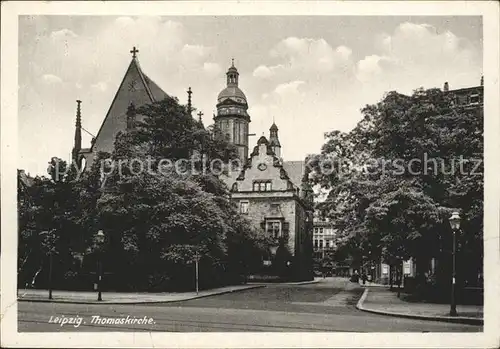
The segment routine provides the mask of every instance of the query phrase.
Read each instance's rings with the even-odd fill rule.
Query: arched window
[[[239,133],[240,123],[239,121],[235,120],[234,124],[234,128],[233,132],[234,136],[234,142],[237,144],[241,143],[240,142],[240,137]]]
[[[86,167],[86,158],[83,156],[81,156],[80,159],[80,171],[84,172],[83,171]]]
[[[233,183],[231,191],[234,192],[238,192],[238,183]]]

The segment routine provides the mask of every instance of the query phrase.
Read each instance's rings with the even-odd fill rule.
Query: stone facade
[[[480,85],[476,86],[459,89],[451,90],[447,81],[443,87],[443,92],[448,93],[452,98],[452,107],[457,108],[474,109],[483,107],[484,99],[484,86],[483,88],[484,80],[481,76]]]
[[[261,137],[242,171],[236,176],[226,177],[226,182],[231,189],[232,200],[237,204],[242,214],[246,215],[250,221],[257,229],[261,229],[273,239],[274,244],[267,257],[263,255],[263,262],[272,265],[278,263],[279,248],[283,249],[280,255],[287,255],[286,265],[292,278],[298,280],[312,280],[312,231],[308,223],[312,221],[312,193],[307,186],[303,186],[302,183],[293,183],[281,161],[273,151],[271,146],[265,137]]]
[[[315,217],[313,223],[313,249],[315,258],[324,258],[326,254],[331,253],[335,251],[337,247],[337,232],[334,226],[333,222],[328,219],[323,219]]]

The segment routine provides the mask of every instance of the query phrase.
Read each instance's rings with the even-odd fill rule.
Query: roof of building
[[[22,183],[24,185],[28,187],[32,186],[34,183],[34,178],[32,177],[23,170],[18,170],[19,179]]]
[[[95,138],[98,139],[101,132],[108,119],[117,116],[115,115],[111,115],[114,108],[115,104],[123,104],[128,106],[129,104],[130,93],[122,93],[126,90],[125,81],[129,80],[130,77],[138,77],[138,83],[143,85],[144,89],[136,89],[137,93],[145,94],[142,100],[148,103],[156,102],[168,97],[167,93],[163,91],[160,87],[143,72],[139,64],[137,57],[134,56],[131,61],[117,90],[110,106],[98,132]],[[127,101],[122,101],[123,97],[127,99]],[[92,151],[94,148],[94,143],[91,147]],[[140,105],[136,105],[138,108]],[[135,78],[130,79],[135,80]]]
[[[264,144],[268,145],[269,143],[265,136],[261,136],[258,141],[257,143],[258,145],[263,144]]]
[[[273,123],[270,128],[270,131],[278,131],[278,129],[277,125],[273,122]]]
[[[235,98],[235,97],[244,99],[246,103],[247,99],[246,96],[240,88],[236,86],[228,86],[222,90],[219,94],[218,97],[219,102],[223,99],[231,98]]]
[[[302,180],[305,173],[306,168],[305,163],[304,161],[284,161],[283,163],[283,167],[287,173],[290,179],[290,180],[296,187],[301,188]]]
[[[161,89],[158,85],[139,69],[141,74],[143,75],[145,81],[148,86],[151,93],[154,101],[160,101],[169,96],[168,95],[168,94]]]

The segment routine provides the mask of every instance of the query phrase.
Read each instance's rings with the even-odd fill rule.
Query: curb
[[[479,318],[463,317],[457,317],[435,316],[419,315],[402,313],[392,312],[367,308],[363,306],[363,304],[367,296],[369,289],[365,287],[365,291],[357,303],[356,306],[357,309],[363,311],[376,314],[390,316],[398,317],[431,321],[447,322],[454,323],[468,324],[475,325],[484,325],[484,320]]]
[[[259,282],[248,282],[247,284],[259,286],[281,285],[301,285],[314,284],[319,283],[319,280],[310,280],[312,281],[294,282],[282,282],[284,283],[276,282],[265,283]]]
[[[106,301],[84,301],[57,299],[41,299],[19,298],[16,300],[19,302],[53,303],[80,304],[97,304],[120,305],[127,305],[150,304],[173,303],[186,301],[195,299],[202,298],[230,293],[245,291],[247,290],[266,287],[264,285],[251,285],[248,287],[239,289],[231,290],[208,294],[200,295],[196,295],[188,297],[182,299],[168,300],[137,301],[124,301],[120,302]]]

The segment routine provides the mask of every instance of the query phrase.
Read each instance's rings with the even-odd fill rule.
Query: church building
[[[136,114],[135,110],[141,106],[162,100],[168,96],[163,90],[142,71],[137,56],[138,50],[134,46],[130,53],[132,53],[132,59],[107,112],[102,124],[96,135],[93,139],[89,148],[82,148],[81,139],[82,124],[81,121],[81,101],[77,100],[77,113],[74,145],[73,152],[73,159],[76,163],[85,167],[90,167],[95,157],[100,152],[112,152],[116,135],[119,131],[123,131],[132,126],[134,120],[140,120],[141,116]]]
[[[269,139],[262,135],[249,155],[249,126],[251,119],[248,113],[248,100],[239,86],[239,73],[233,62],[226,74],[226,85],[218,95],[216,106],[218,112],[214,116],[214,126],[218,128],[230,143],[236,146],[243,167],[229,172],[221,178],[227,185],[231,193],[231,198],[238,207],[241,214],[245,215],[257,229],[261,229],[272,238],[273,244],[268,254],[262,257],[263,273],[281,276],[296,280],[309,280],[313,278],[312,256],[313,193],[308,184],[305,161],[283,161],[277,125],[273,123],[270,128]],[[133,126],[134,121],[141,118],[134,112],[140,106],[161,100],[168,95],[141,70],[137,56],[138,50],[134,47],[132,51],[132,59],[101,126],[89,149],[81,146],[81,118],[80,101],[78,101],[73,160],[79,164],[85,161],[88,167],[99,151],[111,152],[116,134],[121,131]],[[188,108],[191,108],[191,89],[188,89]]]

